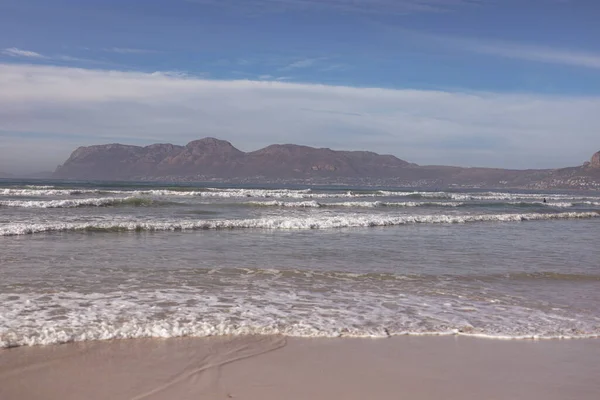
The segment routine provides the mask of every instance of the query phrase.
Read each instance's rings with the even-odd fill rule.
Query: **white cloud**
[[[309,68],[313,66],[322,59],[318,58],[306,58],[304,59],[298,60],[291,63],[280,69],[282,70],[301,69],[305,68]]]
[[[365,14],[406,14],[428,12],[438,13],[451,11],[463,7],[484,4],[489,0],[185,0],[191,3],[208,4],[238,11],[263,12],[273,12],[317,10],[315,11],[328,10]]]
[[[49,59],[62,62],[77,63],[81,63],[102,64],[110,64],[114,65],[113,63],[97,60],[82,58],[65,55],[56,55],[52,57],[48,57]]]
[[[104,64],[117,65],[113,63],[99,60],[97,60],[75,57],[67,55],[59,54],[52,55],[50,56],[41,54],[36,52],[14,48],[7,48],[0,51],[0,54],[2,54],[13,57],[26,58],[37,59],[47,61],[69,62],[76,63]]]
[[[7,48],[2,50],[1,52],[2,54],[14,57],[32,58],[36,58],[41,59],[46,57],[39,53],[32,51],[24,50],[16,48],[12,47],[14,48]]]
[[[349,66],[345,64],[332,64],[319,69],[323,72],[338,71],[344,71],[349,69]]]
[[[53,141],[51,168],[76,146],[118,141],[125,143],[142,144],[169,142],[181,144],[206,136],[214,136],[229,140],[243,150],[253,150],[272,143],[295,143],[344,149],[365,149],[392,154],[420,164],[450,164],[513,167],[555,167],[580,164],[600,148],[600,98],[417,90],[398,90],[289,83],[273,81],[219,81],[160,73],[153,74],[28,65],[0,64],[0,135],[11,131],[13,140],[19,140],[19,132],[36,135],[22,138],[24,152],[0,146],[0,159],[9,156],[26,162],[48,152],[44,143]]]
[[[129,48],[114,47],[110,48],[107,48],[103,51],[110,52],[121,54],[145,54],[156,53],[156,51],[152,50],[143,49]]]
[[[258,80],[263,81],[285,81],[293,79],[291,78],[293,77],[285,76],[279,76],[279,77],[267,74],[263,74],[258,76]]]
[[[482,41],[467,39],[460,39],[438,38],[440,40],[468,51],[482,54],[486,54],[508,58],[548,63],[600,69],[600,53],[595,53],[564,49],[560,49],[549,47],[517,44],[513,43]]]

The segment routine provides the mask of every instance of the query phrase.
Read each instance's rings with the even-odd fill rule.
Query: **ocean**
[[[268,334],[302,337],[384,337],[399,335],[466,335],[506,339],[600,337],[600,193],[463,190],[439,191],[381,188],[184,185],[145,183],[46,182],[0,180],[0,347],[55,344],[63,342],[128,338]]]

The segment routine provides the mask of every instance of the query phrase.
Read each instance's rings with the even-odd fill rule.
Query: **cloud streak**
[[[105,48],[104,51],[106,52],[110,52],[120,54],[150,54],[157,53],[157,51],[153,50],[142,49],[130,48],[113,47],[111,48]]]
[[[286,70],[301,69],[310,68],[314,66],[319,62],[325,58],[306,58],[304,59],[298,60],[291,63],[281,68],[281,70]]]
[[[393,14],[432,13],[448,12],[463,7],[485,4],[488,0],[242,0],[184,0],[191,3],[217,6],[239,11],[270,12],[328,10],[351,13],[370,14]]]
[[[117,141],[135,144],[159,142],[184,143],[205,136],[215,136],[230,140],[244,150],[253,150],[272,143],[295,143],[344,149],[366,149],[395,155],[422,164],[444,164],[510,167],[554,167],[580,164],[599,148],[600,114],[600,97],[572,97],[450,91],[400,90],[290,83],[273,81],[209,80],[163,73],[154,74],[18,64],[0,64],[0,133],[13,133],[12,146],[0,140],[0,160],[35,160],[37,154],[45,154],[45,163],[53,167],[64,160],[75,146]],[[49,160],[43,143],[53,142],[53,159]],[[35,140],[24,138],[19,142],[19,134],[35,134]]]
[[[2,50],[1,53],[5,55],[13,57],[30,58],[42,59],[46,58],[46,57],[39,53],[32,51],[25,50],[12,47],[14,48],[7,48]]]
[[[600,69],[600,53],[595,53],[564,49],[558,49],[550,47],[538,46],[501,42],[491,42],[463,39],[459,39],[437,38],[452,46],[460,48],[464,50],[476,53],[528,61],[589,68]]]
[[[77,57],[61,54],[51,55],[51,56],[32,51],[15,48],[12,48],[7,48],[0,51],[0,54],[17,58],[27,58],[33,60],[42,60],[46,63],[50,63],[54,62],[59,63],[76,63],[99,64],[108,64],[117,65],[111,62]]]

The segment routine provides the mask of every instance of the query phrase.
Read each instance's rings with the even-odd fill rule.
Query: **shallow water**
[[[138,337],[200,336],[229,334],[278,333],[293,336],[354,336],[383,337],[402,334],[464,334],[506,338],[557,337],[595,337],[600,335],[600,194],[591,192],[554,193],[467,191],[440,192],[335,188],[256,188],[201,186],[165,186],[146,184],[45,183],[0,181],[0,346],[60,343],[65,341]]]

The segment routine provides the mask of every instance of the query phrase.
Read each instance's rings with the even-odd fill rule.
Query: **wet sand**
[[[399,337],[383,339],[304,339],[264,336],[260,337],[239,337],[162,339],[143,339],[76,343],[52,346],[23,347],[0,350],[0,400],[139,399],[254,399],[258,400],[283,399],[295,400],[304,399],[529,399],[600,399],[600,339],[529,341],[510,341],[457,337]]]

